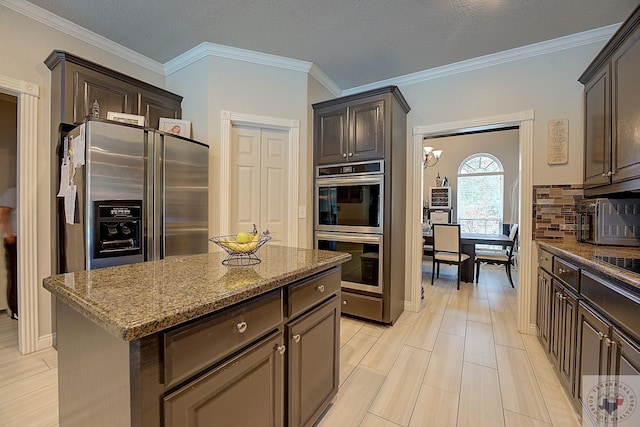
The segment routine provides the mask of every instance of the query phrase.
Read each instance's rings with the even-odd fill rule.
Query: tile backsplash
[[[532,236],[533,240],[540,239],[560,239],[571,235],[575,236],[577,220],[576,211],[577,202],[583,198],[583,188],[581,183],[574,185],[534,185],[533,190],[533,213]]]

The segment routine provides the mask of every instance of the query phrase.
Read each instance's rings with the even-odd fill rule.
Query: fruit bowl
[[[245,243],[236,242],[236,235],[225,235],[212,237],[208,239],[219,246],[227,252],[227,256],[222,262],[223,265],[232,265],[241,266],[252,265],[260,263],[261,261],[256,255],[257,250],[268,241],[271,240],[271,236],[263,233],[258,238]]]

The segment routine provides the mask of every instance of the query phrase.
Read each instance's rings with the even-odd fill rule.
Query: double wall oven
[[[352,259],[342,265],[342,288],[374,295],[382,295],[384,287],[383,260],[384,160],[376,161],[323,166],[317,167],[315,184],[315,244],[318,249],[346,252],[352,254]]]

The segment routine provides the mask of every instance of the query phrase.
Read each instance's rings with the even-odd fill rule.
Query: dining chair
[[[518,233],[518,224],[513,224],[510,230],[509,239],[511,242],[509,246],[504,250],[493,251],[489,250],[484,250],[476,251],[475,263],[476,275],[476,283],[478,283],[481,263],[484,263],[496,265],[505,265],[507,277],[513,289],[514,285],[512,277],[511,268],[514,262],[514,252],[516,245]]]
[[[441,263],[453,265],[457,265],[457,289],[460,290],[460,282],[461,268],[462,264],[470,258],[469,254],[462,253],[461,247],[460,228],[460,224],[433,224],[433,246],[434,250],[433,257],[431,285],[434,285],[434,278],[437,266],[439,278],[439,267]]]

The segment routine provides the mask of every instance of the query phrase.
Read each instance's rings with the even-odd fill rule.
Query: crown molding
[[[164,64],[164,71],[167,76],[207,56],[213,56],[280,68],[290,70],[308,73],[312,63],[264,53],[238,48],[208,42],[204,42],[199,45],[171,60]]]
[[[95,33],[85,28],[73,23],[42,8],[24,0],[0,0],[0,4],[43,24],[76,38],[84,41],[92,45],[138,65],[157,73],[162,74],[163,70],[162,64]]]
[[[314,78],[319,83],[335,96],[338,97],[342,95],[342,89],[336,84],[316,65],[312,63],[312,65],[309,72],[310,76]]]
[[[590,44],[608,41],[621,24],[619,23],[579,33],[508,50],[430,69],[344,90],[342,95],[348,95],[390,85],[405,86],[457,74],[533,57]]]

